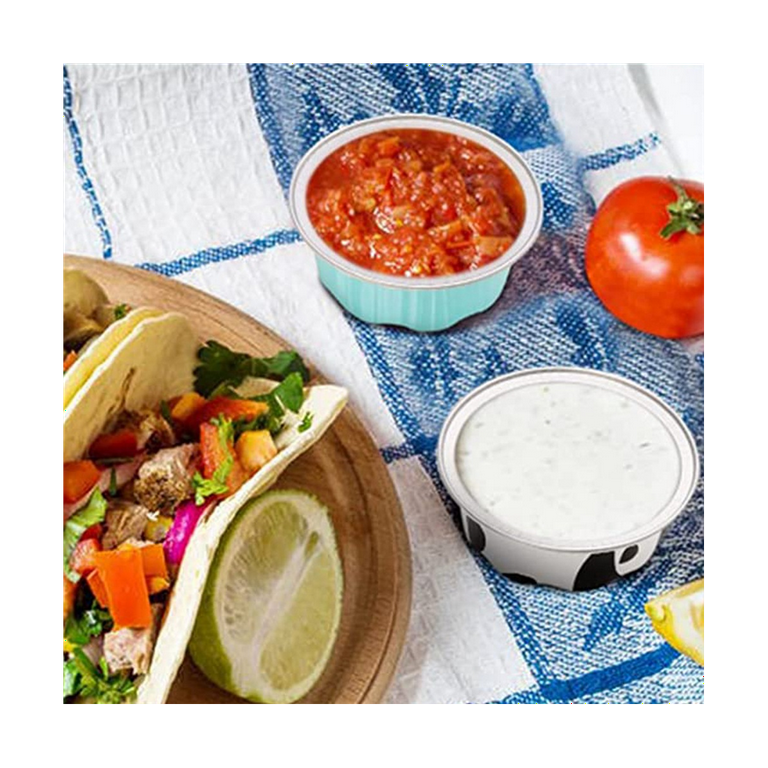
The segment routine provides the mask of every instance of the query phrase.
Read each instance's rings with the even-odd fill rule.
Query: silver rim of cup
[[[437,459],[439,474],[450,495],[464,511],[498,534],[528,545],[549,550],[584,552],[623,547],[651,536],[668,526],[686,507],[696,489],[700,471],[698,452],[691,432],[676,412],[659,397],[645,388],[619,375],[577,367],[542,367],[518,371],[492,379],[474,390],[459,401],[450,412],[443,425],[438,442]],[[456,447],[459,435],[468,418],[481,406],[503,392],[514,387],[525,377],[536,377],[542,382],[572,380],[574,376],[599,379],[651,409],[670,433],[678,450],[681,471],[677,489],[665,507],[658,511],[645,525],[613,537],[576,542],[538,537],[517,529],[489,513],[470,495],[459,474],[456,462]]]

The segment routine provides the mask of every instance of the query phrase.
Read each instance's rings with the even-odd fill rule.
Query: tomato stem
[[[660,232],[661,238],[668,239],[678,232],[685,231],[694,235],[702,234],[704,221],[704,203],[691,198],[679,182],[670,177],[669,181],[677,195],[677,200],[667,206],[669,221]]]

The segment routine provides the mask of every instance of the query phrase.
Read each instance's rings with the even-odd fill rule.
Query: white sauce
[[[459,474],[469,493],[488,513],[516,529],[535,536],[578,542],[585,542],[626,533],[650,521],[665,506],[677,488],[681,472],[680,459],[672,436],[648,409],[621,394],[597,386],[566,382],[532,384],[504,392],[484,405],[468,419],[459,436],[456,455]]]

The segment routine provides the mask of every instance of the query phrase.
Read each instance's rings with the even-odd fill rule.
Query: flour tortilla
[[[347,389],[330,385],[308,387],[300,414],[289,414],[285,428],[274,438],[279,453],[231,496],[218,504],[198,525],[189,542],[165,610],[149,670],[138,685],[137,703],[164,703],[186,652],[211,563],[221,537],[244,503],[267,490],[291,462],[320,439],[347,402]],[[161,401],[192,390],[196,354],[200,344],[184,315],[171,313],[142,321],[98,368],[67,409],[64,426],[64,461],[77,460],[84,456],[93,439],[107,429],[122,410],[156,409]],[[274,383],[250,378],[237,390],[244,396],[268,390]],[[307,413],[312,413],[311,426],[300,433],[299,428]]]
[[[124,317],[112,323],[100,334],[87,342],[80,351],[76,360],[64,374],[64,405],[65,409],[96,369],[132,331],[142,320],[163,314],[160,310],[143,307],[128,311]],[[98,307],[108,303],[108,297],[100,286],[83,272],[70,268],[64,268],[64,294],[63,307],[64,315],[75,310],[90,317]]]

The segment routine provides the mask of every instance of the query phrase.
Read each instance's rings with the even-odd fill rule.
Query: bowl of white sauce
[[[459,506],[466,538],[498,571],[521,583],[544,584],[577,591],[598,587],[647,564],[667,526],[686,508],[699,479],[699,460],[694,438],[680,417],[655,394],[620,376],[581,368],[539,368],[516,372],[487,382],[461,400],[450,413],[442,429],[438,447],[438,466],[443,483]]]

